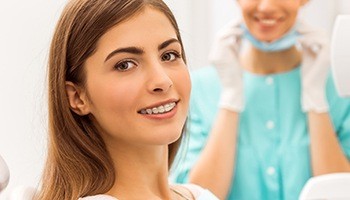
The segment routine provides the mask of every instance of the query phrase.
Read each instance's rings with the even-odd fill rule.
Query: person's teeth
[[[169,103],[164,105],[158,106],[160,107],[155,107],[151,109],[144,109],[139,112],[142,114],[158,114],[158,113],[160,114],[168,112],[172,110],[176,105],[176,103],[175,102],[171,102],[173,103]]]
[[[164,113],[165,109],[164,110],[164,106],[159,106],[158,109],[159,114],[160,113]]]
[[[152,114],[152,109],[148,109],[145,111],[149,114]]]
[[[159,112],[157,108],[152,108],[153,113],[156,114]]]
[[[276,20],[270,19],[263,19],[265,20],[261,20],[261,22],[267,25],[274,25],[276,22]]]
[[[169,104],[166,104],[164,107],[165,111],[167,112],[171,110],[171,108]]]

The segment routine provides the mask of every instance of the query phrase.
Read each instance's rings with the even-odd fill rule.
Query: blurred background
[[[45,158],[47,124],[46,65],[48,58],[48,49],[55,24],[66,1],[60,0],[33,0],[27,1],[19,0],[5,1],[1,0],[0,5],[0,154],[8,164],[11,174],[10,183],[7,189],[0,196],[1,200],[15,188],[21,186],[27,186],[36,187],[39,181]],[[190,69],[193,69],[208,65],[207,58],[211,43],[217,30],[232,19],[240,16],[237,6],[236,0],[165,0],[173,11],[178,21],[183,38]],[[341,14],[350,14],[350,0],[311,0],[300,13],[300,17],[309,22],[326,30],[330,35],[336,15]]]

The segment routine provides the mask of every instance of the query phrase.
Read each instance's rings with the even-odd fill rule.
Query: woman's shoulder
[[[218,199],[213,193],[206,189],[205,189],[198,185],[192,184],[176,184],[178,185],[173,185],[173,189],[174,188],[179,192],[187,196],[192,196],[193,199],[198,200],[218,200]]]

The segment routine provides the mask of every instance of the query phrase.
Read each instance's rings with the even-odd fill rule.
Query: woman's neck
[[[114,185],[108,193],[109,195],[114,196],[120,199],[170,199],[171,195],[168,180],[168,146],[148,147],[131,147],[128,145],[123,146],[119,144],[109,150],[114,163],[116,174],[116,180]]]
[[[243,53],[241,60],[242,67],[246,70],[256,74],[260,74],[264,75],[267,74],[282,73],[291,70],[295,68],[300,64],[301,60],[301,54],[295,46],[291,48],[283,51],[275,52],[264,52],[260,50],[253,47],[249,47],[246,52]]]

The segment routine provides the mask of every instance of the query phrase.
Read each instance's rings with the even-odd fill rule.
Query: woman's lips
[[[174,109],[174,108],[177,104],[177,102],[176,101],[172,101],[174,102],[165,103],[158,106],[151,107],[143,109],[137,112],[140,114],[150,115],[155,114],[163,114],[169,112]]]

